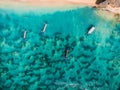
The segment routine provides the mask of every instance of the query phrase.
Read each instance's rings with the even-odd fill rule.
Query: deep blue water
[[[8,10],[4,9],[0,9],[0,89],[3,90],[119,90],[120,86],[120,23],[114,20],[105,19],[101,17],[96,14],[97,9],[88,7],[83,7],[85,8],[80,8],[72,10],[62,11],[57,11],[53,13],[42,13],[34,11],[28,12],[19,13],[19,11]],[[91,35],[87,35],[88,29],[90,25],[94,25],[96,29]],[[48,25],[45,33],[41,33],[45,23],[49,24]],[[25,40],[23,37],[25,31],[27,31]],[[67,50],[69,50],[67,59],[65,56]]]

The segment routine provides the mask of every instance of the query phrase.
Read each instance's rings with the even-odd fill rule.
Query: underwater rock
[[[34,75],[39,76],[40,74],[40,70],[35,70],[33,71]]]
[[[82,57],[80,59],[80,63],[82,64],[86,64],[90,62],[87,60],[86,61],[84,57]]]
[[[47,85],[40,85],[38,89],[39,90],[47,90],[48,89]]]
[[[28,61],[29,64],[33,64],[35,61],[34,56],[30,56],[30,59]]]
[[[8,29],[4,29],[1,33],[2,37],[8,38],[10,35],[10,31]]]
[[[52,35],[56,38],[57,38],[61,37],[62,33],[60,32],[56,32]]]
[[[69,41],[70,37],[70,35],[68,35],[65,37],[66,41]]]
[[[15,48],[7,45],[6,45],[2,46],[1,50],[2,48],[1,52],[4,53],[11,53],[15,51]]]
[[[119,75],[119,72],[115,71],[112,71],[111,78],[115,77]]]
[[[53,57],[55,53],[55,49],[53,49],[52,51],[52,55]]]
[[[38,77],[34,76],[33,75],[30,79],[29,83],[31,83],[37,81]]]
[[[85,39],[85,37],[81,37],[79,38],[80,42],[83,42]]]
[[[58,69],[54,75],[57,77],[55,77],[56,79],[60,78],[60,73]]]
[[[103,87],[105,83],[101,82],[97,82],[99,83],[95,83],[95,87],[100,88],[98,87]]]
[[[120,90],[120,84],[119,87],[118,86],[117,90]]]
[[[1,23],[0,24],[0,29],[4,29],[5,27],[5,25]]]
[[[84,43],[82,43],[82,47],[83,47],[85,51],[90,49],[91,47],[88,45]]]
[[[114,69],[115,68],[109,66],[107,67],[108,71],[113,71]]]
[[[73,48],[77,45],[77,41],[74,40],[71,44],[71,45]]]

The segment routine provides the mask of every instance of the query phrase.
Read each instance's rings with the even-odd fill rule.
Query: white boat
[[[40,32],[45,32],[47,27],[47,24],[45,24],[43,30]]]
[[[87,34],[92,34],[95,29],[95,27],[93,25],[89,30]]]
[[[27,31],[24,31],[24,37],[23,37],[25,40],[26,36]]]

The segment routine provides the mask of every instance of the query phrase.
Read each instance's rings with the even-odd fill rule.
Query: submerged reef
[[[100,17],[95,14],[96,9],[86,7],[73,10],[44,14],[42,15],[38,12],[23,13],[19,13],[14,11],[0,10],[0,69],[0,89],[3,90],[68,90],[66,89],[74,90],[118,90],[120,86],[120,44],[120,23],[104,19]],[[96,30],[90,35],[86,35],[88,28],[91,24],[95,25]],[[45,32],[41,32],[41,31],[47,21],[48,25]],[[66,58],[65,50],[68,50],[68,57]],[[26,38],[23,38],[24,34],[24,31],[26,31]]]

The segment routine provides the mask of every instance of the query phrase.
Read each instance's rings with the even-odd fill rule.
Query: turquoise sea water
[[[120,23],[116,22],[113,20],[108,20],[96,15],[96,9],[88,7],[78,8],[78,9],[63,11],[57,11],[53,13],[42,13],[34,11],[30,12],[22,12],[4,9],[0,9],[0,89],[3,90],[119,90],[120,88]],[[94,25],[97,29],[90,35],[86,35],[87,32],[90,25]],[[48,23],[45,33],[41,33],[45,23]],[[68,58],[65,58],[65,52],[67,48],[69,50],[68,54]],[[26,35],[26,39],[23,39],[24,31],[27,31]]]

